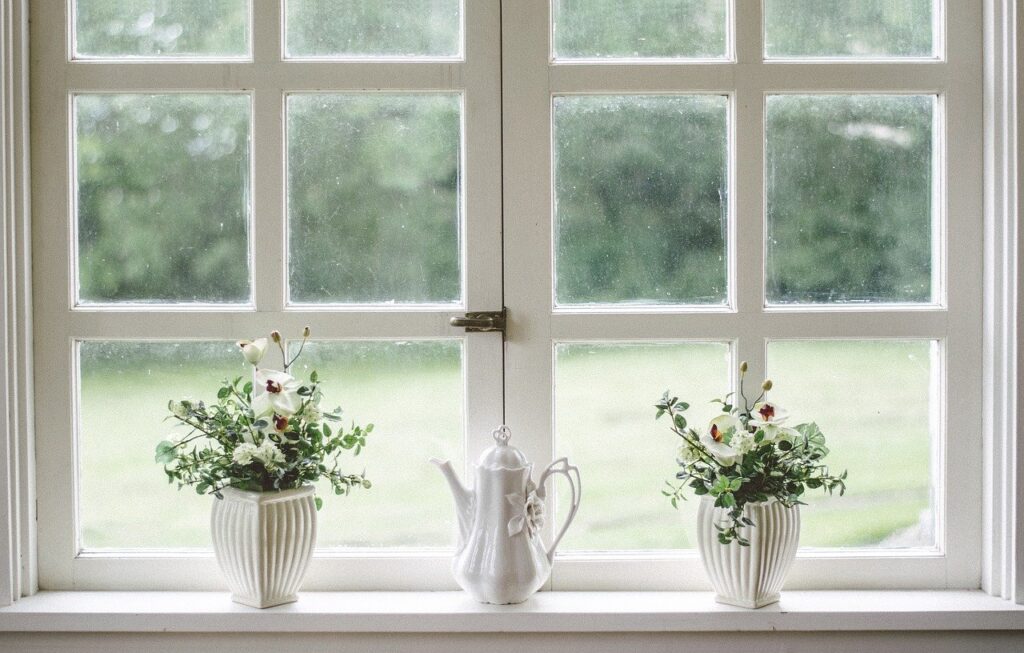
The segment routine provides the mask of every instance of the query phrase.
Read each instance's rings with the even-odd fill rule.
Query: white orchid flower
[[[301,408],[302,400],[298,393],[301,383],[289,374],[278,371],[261,369],[255,373],[255,396],[253,400],[252,407],[256,417],[263,417],[268,415],[275,414],[287,417],[295,414]]]
[[[743,431],[742,424],[738,418],[731,414],[721,414],[712,419],[709,424],[708,431],[714,441],[722,443],[724,436],[729,435],[730,439],[734,433]]]
[[[785,441],[792,443],[802,436],[799,432],[792,428],[770,424],[761,428],[764,433],[764,442],[771,443],[775,443]]]
[[[265,354],[268,342],[267,338],[259,338],[253,341],[245,340],[240,340],[236,343],[240,348],[245,359],[254,366],[259,364],[263,358]]]
[[[724,467],[728,467],[733,465],[740,459],[741,455],[738,451],[723,442],[717,441],[709,434],[703,434],[700,438],[700,442],[709,453]]]
[[[771,402],[760,402],[755,404],[751,414],[750,424],[756,427],[761,428],[768,426],[778,426],[784,423],[788,418],[788,412]]]

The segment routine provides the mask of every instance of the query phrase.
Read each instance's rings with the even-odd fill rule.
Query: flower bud
[[[254,341],[241,340],[236,343],[240,348],[245,359],[254,366],[259,364],[263,358],[267,345],[267,338],[259,338]]]
[[[773,383],[770,379],[766,379],[762,384],[762,390],[766,391],[766,392],[772,389],[773,385]]]
[[[282,339],[279,331],[273,330],[270,335],[272,342],[280,344]]]
[[[311,329],[308,325],[304,327],[303,332],[303,337],[306,338],[310,337],[311,333]]]
[[[746,373],[748,370],[748,364],[745,360],[740,363],[739,369],[741,373]]]

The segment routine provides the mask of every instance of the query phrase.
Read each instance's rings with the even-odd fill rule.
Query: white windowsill
[[[304,592],[297,603],[261,610],[232,603],[225,592],[41,592],[0,610],[0,631],[97,632],[619,632],[975,630],[1024,630],[1024,607],[976,591],[785,591],[780,603],[754,611],[716,604],[708,592],[542,592],[523,604],[512,606],[479,605],[462,592]]]

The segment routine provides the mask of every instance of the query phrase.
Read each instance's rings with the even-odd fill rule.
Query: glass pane
[[[246,302],[250,297],[248,256],[250,111],[248,95],[196,94],[168,94],[160,95],[80,95],[75,98],[76,138],[78,281],[81,303],[127,302]]]
[[[934,301],[932,272],[933,224],[933,126],[934,96],[852,95],[818,96],[782,95],[767,97],[766,154],[767,214],[767,298],[769,303],[927,302]]]
[[[74,0],[76,57],[84,58],[221,57],[246,57],[249,53],[249,1],[243,0]]]
[[[210,547],[209,520],[212,498],[169,484],[160,466],[154,462],[154,449],[160,441],[180,434],[166,418],[168,401],[177,398],[214,399],[222,380],[252,373],[233,342],[190,342],[180,343],[87,341],[80,343],[80,389],[78,446],[79,466],[79,512],[81,545],[86,549],[111,548]]]
[[[726,301],[727,143],[727,99],[723,96],[570,96],[555,98],[554,162],[556,203],[556,302],[559,306],[594,304],[721,304]]]
[[[321,488],[326,503],[318,524],[318,546],[387,547],[451,547],[455,530],[455,514],[449,490],[435,467],[427,462],[432,456],[451,460],[456,469],[464,468],[464,392],[461,340],[435,341],[355,341],[313,342],[308,344],[293,372],[304,375],[315,368],[324,386],[324,407],[341,406],[345,411],[345,422],[376,425],[362,453],[349,464],[356,474],[364,470],[374,486],[337,499]]]
[[[725,58],[727,53],[728,0],[554,0],[552,4],[554,27],[554,48],[556,59],[582,58]]]
[[[288,102],[288,151],[290,256],[289,260],[291,300],[299,302],[380,303],[457,303],[461,297],[460,242],[460,124],[461,100],[456,94],[406,94],[366,94],[290,95]]]
[[[697,423],[708,421],[720,411],[709,401],[728,392],[731,361],[727,343],[575,343],[556,345],[556,377],[555,400],[557,457],[565,456],[581,469],[586,494],[572,527],[568,531],[559,550],[608,550],[694,548],[696,544],[694,525],[698,501],[682,502],[677,513],[661,493],[667,481],[674,481],[679,438],[670,431],[665,420],[654,422],[654,404],[666,390],[693,403],[687,415]],[[564,519],[564,506],[560,500],[559,520]],[[564,488],[556,483],[556,494]]]
[[[768,57],[832,57],[855,58],[930,57],[934,55],[933,26],[937,14],[934,0],[765,0],[764,12],[765,36],[765,52]]]
[[[805,496],[808,506],[801,509],[801,545],[812,547],[930,547],[936,543],[932,467],[932,445],[941,414],[936,395],[938,344],[933,341],[777,341],[768,344],[769,371],[775,385],[770,397],[788,410],[793,423],[816,422],[825,434],[830,453],[826,461],[833,471],[849,470],[848,489],[844,497],[830,496],[819,490]]]
[[[459,0],[333,0],[286,0],[286,29],[287,53],[289,57],[454,57],[461,54],[462,4]]]
[[[354,474],[365,471],[374,484],[370,490],[356,490],[350,497],[335,497],[326,486],[318,489],[325,502],[319,521],[318,545],[450,547],[455,520],[447,488],[427,461],[431,456],[448,457],[459,469],[463,464],[463,395],[461,342],[447,341],[309,343],[292,373],[304,375],[317,368],[326,394],[324,407],[343,406],[346,421],[376,424],[366,449],[357,457],[342,457]],[[79,433],[81,542],[85,548],[209,547],[210,498],[169,484],[152,456],[157,443],[177,431],[164,419],[170,398],[214,399],[221,380],[251,373],[233,342],[199,342],[177,343],[89,341],[80,344],[81,369]],[[400,410],[394,406],[394,396],[404,396]],[[276,366],[273,350],[267,357]]]

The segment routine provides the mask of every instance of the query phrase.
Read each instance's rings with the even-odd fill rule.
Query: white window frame
[[[1024,603],[1024,456],[1019,446],[1024,362],[1017,338],[1023,327],[1024,288],[1016,281],[1024,245],[1017,221],[1021,175],[1018,123],[1020,54],[1024,33],[1024,20],[1012,0],[984,0],[985,48],[985,260],[983,464],[976,470],[984,479],[984,502],[976,501],[967,509],[984,513],[981,586],[990,593]],[[0,419],[0,605],[37,591],[34,499],[50,492],[52,479],[44,478],[37,493],[34,460],[32,333],[31,232],[28,184],[28,0],[11,0],[0,10],[0,128],[2,192],[4,282],[0,285],[3,327],[0,338],[6,408]],[[529,150],[546,136],[531,132],[528,125],[550,106],[546,61],[537,62],[538,44],[534,38],[517,61],[512,61],[506,30],[505,75],[515,66],[520,74],[516,101],[529,107],[517,116],[511,98],[505,97],[506,245],[510,258],[538,263],[524,245],[516,246],[519,223],[532,221],[549,210],[549,196],[531,201],[537,171],[531,170]],[[536,351],[544,348],[549,359],[552,325],[558,323],[538,294],[523,286],[518,290],[534,300],[538,318],[528,319],[525,305],[513,315],[513,330],[534,339],[534,349],[509,358],[521,369],[540,363],[540,376],[550,375],[550,361]],[[510,387],[508,402],[509,419],[530,418],[523,392]],[[505,25],[536,20],[515,6],[522,0],[504,0],[502,20]],[[596,573],[619,567],[608,560],[575,561],[559,559],[555,577],[566,562]],[[653,332],[675,337],[670,316],[648,315]],[[721,317],[690,316],[694,326],[710,332]],[[846,316],[848,326],[870,328],[872,320]],[[536,439],[528,446],[541,454],[552,446]],[[38,151],[32,162],[36,176],[52,173],[37,163]],[[707,73],[691,72],[691,81],[715,78]],[[897,66],[881,65],[886,77],[897,74]],[[793,320],[781,315],[771,319],[793,328]],[[185,589],[191,579],[178,577],[174,587]],[[798,579],[809,561],[800,560],[794,574]],[[751,32],[749,23],[738,26],[739,36]],[[43,388],[38,397],[49,400],[51,390]],[[213,569],[208,565],[192,568],[199,574]],[[374,586],[384,590],[390,573]],[[614,315],[601,318],[616,329]],[[608,580],[612,585],[629,571]],[[595,337],[612,337],[607,329]],[[668,561],[653,561],[664,570]],[[523,423],[537,425],[544,417]],[[527,86],[531,80],[542,86]]]
[[[515,322],[507,347],[506,416],[532,439],[527,453],[542,465],[554,457],[554,381],[553,346],[561,342],[714,341],[731,343],[733,361],[747,360],[753,378],[765,377],[767,340],[814,338],[834,339],[907,338],[932,339],[940,341],[940,378],[949,380],[938,396],[955,398],[967,410],[949,410],[946,401],[937,402],[944,414],[933,449],[937,544],[933,550],[801,549],[786,587],[808,589],[977,588],[981,572],[981,450],[980,446],[981,377],[982,194],[981,5],[946,1],[946,34],[939,34],[935,59],[862,61],[849,59],[763,60],[761,2],[730,2],[735,28],[727,61],[553,60],[548,0],[519,0],[503,4],[503,74],[506,86],[518,92],[504,97],[505,175],[506,296]],[[724,307],[574,308],[555,308],[552,298],[552,97],[588,93],[711,93],[729,96],[732,123],[730,163],[729,300]],[[932,306],[767,306],[764,294],[764,98],[773,93],[860,93],[938,94],[936,171],[938,177],[936,241],[933,273],[940,289]],[[553,589],[634,590],[704,589],[707,585],[698,556],[692,551],[560,553],[553,571]],[[957,274],[947,274],[945,251],[950,243]],[[956,478],[956,492],[941,491],[949,478]],[[513,265],[533,274],[513,274]],[[953,171],[943,161],[958,162]]]
[[[317,339],[453,339],[462,342],[465,401],[464,459],[473,459],[486,446],[490,430],[502,420],[501,339],[497,334],[466,334],[447,325],[451,316],[501,305],[500,176],[500,5],[496,2],[465,2],[465,57],[390,59],[385,61],[285,59],[283,43],[283,2],[250,0],[252,56],[241,60],[151,59],[74,59],[70,36],[72,15],[70,0],[32,4],[33,68],[33,160],[35,316],[39,325],[34,342],[36,394],[77,396],[77,342],[84,340],[236,340],[240,334],[269,333],[297,334],[311,324]],[[219,92],[248,94],[252,99],[252,214],[250,257],[254,296],[250,305],[75,304],[74,199],[71,104],[75,94],[108,92]],[[461,231],[463,299],[456,304],[399,306],[294,304],[287,301],[287,269],[285,105],[290,92],[459,92],[463,104],[462,205]],[[53,480],[38,496],[39,585],[47,589],[218,589],[220,584],[213,554],[167,550],[82,551],[78,541],[77,511],[76,406],[72,399],[37,413],[36,437],[39,448],[50,452],[37,460],[38,475]],[[427,550],[321,549],[316,553],[305,585],[310,589],[430,589],[455,586],[448,571],[449,554]]]

